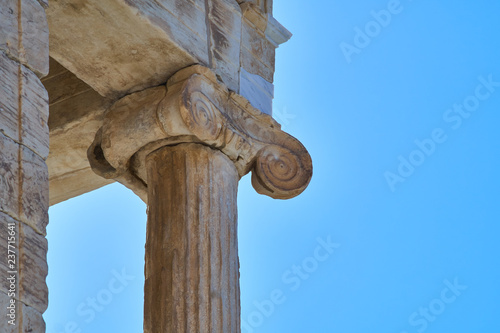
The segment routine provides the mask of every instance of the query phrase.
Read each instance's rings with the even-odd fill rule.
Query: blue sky
[[[274,0],[275,17],[295,35],[277,50],[274,111],[284,130],[298,138],[310,150],[315,172],[309,188],[298,198],[286,201],[273,200],[254,192],[248,176],[241,179],[238,200],[243,333],[301,332],[328,333],[499,332],[500,269],[498,263],[499,209],[500,81],[500,19],[500,3],[492,1],[439,1],[420,0],[382,1],[322,1]],[[142,331],[143,277],[146,206],[122,185],[115,184],[50,208],[49,241],[49,308],[45,315],[48,332],[138,332]]]

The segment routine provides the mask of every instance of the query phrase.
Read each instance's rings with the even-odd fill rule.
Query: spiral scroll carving
[[[180,71],[172,76],[165,87],[156,87],[128,95],[114,103],[106,113],[102,126],[88,152],[88,159],[94,171],[100,176],[116,180],[134,190],[143,200],[147,201],[147,176],[144,171],[146,156],[164,146],[182,143],[198,143],[221,151],[233,162],[240,178],[252,170],[252,184],[257,192],[277,199],[285,199],[295,197],[305,190],[312,176],[312,161],[306,149],[297,139],[281,130],[279,125],[269,116],[262,113],[243,97],[231,91],[221,83],[210,69],[199,65],[194,65]]]
[[[267,195],[276,199],[286,199],[294,197],[300,194],[307,187],[312,175],[312,163],[309,155],[295,152],[279,146],[269,145],[260,151],[256,160],[252,175],[252,184],[256,191],[261,194]]]
[[[194,92],[189,95],[189,99],[186,101],[185,106],[181,108],[181,116],[188,128],[201,140],[215,140],[220,134],[222,127],[220,112],[209,99],[209,98],[200,92]]]

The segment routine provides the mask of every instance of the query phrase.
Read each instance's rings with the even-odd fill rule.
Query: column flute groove
[[[190,143],[164,147],[151,153],[147,159],[148,179],[150,183],[149,190],[152,197],[149,202],[148,239],[146,250],[146,293],[145,310],[146,314],[145,331],[150,333],[171,332],[185,333],[202,332],[225,333],[236,333],[241,331],[233,324],[240,315],[228,300],[238,298],[238,288],[230,288],[234,283],[230,277],[239,275],[237,257],[227,255],[237,251],[233,237],[228,231],[236,228],[236,197],[239,177],[236,169],[231,161],[221,152],[199,144]],[[213,251],[199,251],[199,244],[204,244]],[[211,198],[216,198],[217,206],[211,206]],[[211,320],[207,320],[206,313],[211,313]],[[167,197],[170,203],[164,202]]]

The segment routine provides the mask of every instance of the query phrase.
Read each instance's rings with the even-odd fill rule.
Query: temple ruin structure
[[[239,178],[252,171],[252,184],[257,192],[278,199],[287,199],[298,195],[307,187],[312,175],[312,163],[308,152],[298,140],[284,131],[272,117],[273,82],[276,48],[292,36],[273,16],[271,0],[0,0],[0,230],[2,251],[0,293],[0,306],[7,314],[0,322],[0,332],[46,332],[42,315],[48,306],[46,230],[49,206],[117,181],[132,190],[148,205],[147,238],[146,242],[144,332],[223,333],[240,332],[240,304],[236,198]]]

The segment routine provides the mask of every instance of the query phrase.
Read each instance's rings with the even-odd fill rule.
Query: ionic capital
[[[203,66],[195,65],[182,70],[172,76],[166,85],[149,89],[129,95],[119,100],[109,109],[104,118],[103,124],[88,152],[88,157],[93,170],[102,177],[115,179],[131,189],[147,202],[147,178],[145,165],[148,154],[162,147],[182,143],[199,143],[221,151],[234,163],[240,178],[252,170],[252,183],[257,192],[274,198],[285,199],[298,195],[307,187],[312,175],[312,162],[307,150],[298,140],[281,130],[280,125],[269,116],[254,108],[245,98],[229,90],[219,81],[211,70]]]

